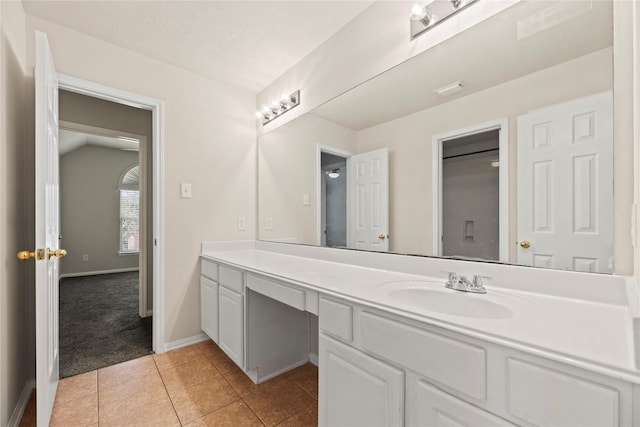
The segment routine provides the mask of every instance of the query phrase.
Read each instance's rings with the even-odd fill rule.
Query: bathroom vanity
[[[637,368],[634,327],[639,316],[637,288],[630,278],[463,261],[343,250],[257,241],[203,243],[201,258],[201,327],[254,382],[259,383],[311,360],[319,365],[319,424],[323,426],[354,425],[468,425],[632,426],[640,424],[640,374]],[[484,296],[444,288],[447,274],[442,271],[454,271],[460,274],[490,276]]]

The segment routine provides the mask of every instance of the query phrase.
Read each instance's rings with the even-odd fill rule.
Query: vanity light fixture
[[[300,104],[300,91],[298,90],[289,95],[283,94],[279,100],[274,100],[269,106],[265,106],[262,110],[256,113],[256,117],[262,120],[262,125],[265,125],[276,118]]]
[[[464,87],[461,81],[457,81],[442,87],[435,90],[433,91],[437,94],[444,97],[460,91],[464,88]]]
[[[411,40],[462,10],[478,0],[428,0],[416,3],[412,7],[410,13],[410,32]]]

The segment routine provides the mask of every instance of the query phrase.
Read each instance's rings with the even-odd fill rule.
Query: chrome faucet
[[[459,291],[467,292],[484,294],[487,292],[485,287],[483,279],[490,279],[490,277],[478,275],[473,276],[472,280],[469,280],[466,276],[458,274],[454,272],[448,272],[448,279],[444,287],[451,289]]]

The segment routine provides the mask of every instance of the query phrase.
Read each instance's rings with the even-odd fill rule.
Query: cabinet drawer
[[[244,293],[243,272],[238,270],[233,269],[225,266],[219,266],[219,284],[224,286],[229,289],[241,295],[245,294]]]
[[[341,303],[323,298],[321,296],[319,306],[319,328],[328,333],[349,342],[352,341],[353,334],[352,329],[353,322],[352,307],[346,304]]]
[[[392,320],[381,317],[371,313],[363,312],[360,319],[361,344],[363,348],[423,375],[427,378],[463,393],[475,399],[482,400],[486,399],[486,353],[485,349]]]
[[[201,258],[201,275],[206,277],[214,281],[218,282],[218,265],[215,263]]]
[[[406,423],[407,427],[430,426],[448,426],[471,427],[483,426],[514,427],[515,425],[439,390],[426,382],[417,379],[413,379],[407,382],[407,389],[406,408],[407,418]]]
[[[530,423],[537,425],[560,426],[595,426],[602,427],[619,425],[619,392],[609,387],[516,359],[507,359],[507,371],[508,409],[511,414]]]
[[[250,274],[247,274],[247,286],[254,291],[302,311],[305,311],[306,307],[306,300],[305,291],[289,285],[278,283],[277,281],[268,279]]]

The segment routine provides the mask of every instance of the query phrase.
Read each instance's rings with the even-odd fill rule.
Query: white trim
[[[24,386],[10,418],[9,418],[7,426],[10,427],[18,427],[21,421],[24,414],[25,409],[30,399],[31,393],[35,391],[35,379],[31,379],[26,382]]]
[[[123,268],[107,270],[91,271],[71,273],[60,274],[60,279],[65,278],[90,276],[107,274],[118,273],[139,271],[139,267],[131,267],[129,268]]]
[[[155,313],[153,320],[153,349],[155,353],[164,353],[166,346],[164,340],[164,196],[164,165],[163,161],[164,129],[164,105],[162,101],[117,89],[79,78],[59,73],[59,88],[73,92],[117,103],[145,109],[152,111],[153,189],[153,278],[153,309]]]
[[[309,362],[318,367],[319,363],[319,357],[317,354],[311,353],[309,355]]]
[[[499,262],[509,262],[509,216],[508,212],[509,204],[509,185],[508,142],[509,138],[508,117],[498,119],[439,134],[432,136],[432,184],[433,236],[433,256],[442,256],[442,241],[441,237],[442,223],[442,215],[441,211],[442,201],[442,143],[448,140],[488,131],[499,129],[499,160],[500,164],[499,173]]]
[[[347,159],[355,154],[348,151],[325,145],[317,143],[316,146],[316,225],[316,241],[318,246],[322,246],[322,212],[321,210],[322,206],[322,181],[321,177],[322,171],[321,153],[323,152],[344,157]],[[347,222],[350,216],[347,213]],[[349,200],[349,196],[347,193],[347,200]],[[349,229],[348,224],[347,225],[347,229]],[[347,192],[348,190],[348,184],[347,186]],[[348,210],[348,203],[347,208]]]
[[[147,310],[146,315],[145,317],[149,317],[153,315],[153,310]]]
[[[635,190],[632,216],[634,229],[632,227],[632,242],[634,242],[634,257],[635,261],[634,270],[636,283],[640,283],[640,227],[638,227],[638,206],[640,203],[640,5],[636,0],[632,4],[632,21],[633,47],[632,56],[632,86],[633,104],[632,108],[634,143],[634,182]]]
[[[164,345],[165,351],[169,351],[177,349],[202,342],[210,340],[209,336],[204,333],[199,333],[201,334],[173,341],[167,342]]]

